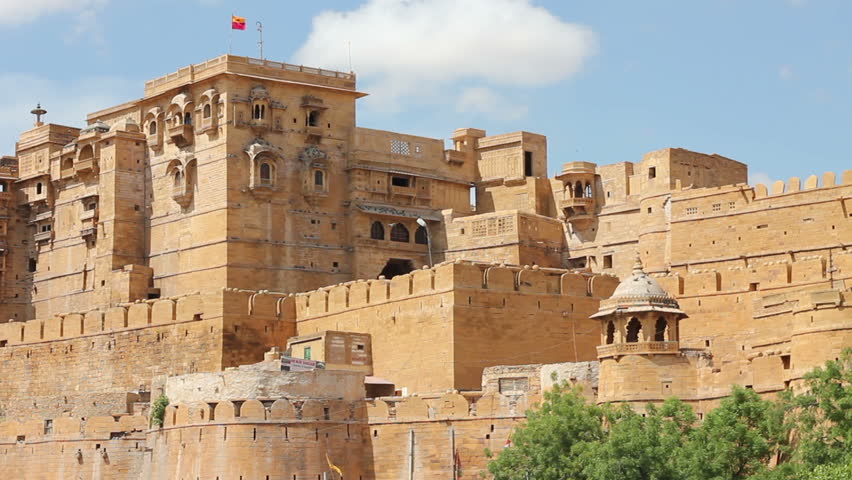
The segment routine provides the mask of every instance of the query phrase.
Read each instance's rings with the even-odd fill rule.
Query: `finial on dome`
[[[637,252],[635,257],[635,261],[633,267],[633,273],[635,274],[639,274],[644,273],[643,266],[639,252]]]

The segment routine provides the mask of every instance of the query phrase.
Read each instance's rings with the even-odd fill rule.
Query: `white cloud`
[[[16,1],[2,0],[0,4],[0,24],[15,26],[34,21],[42,16],[66,12],[71,12],[77,15],[103,8],[110,0],[36,0]]]
[[[35,75],[23,73],[0,74],[0,91],[15,91],[15,95],[0,96],[0,155],[14,155],[15,142],[22,131],[32,128],[34,117],[29,113],[39,101],[48,112],[43,121],[79,127],[85,125],[85,120],[88,113],[106,108],[133,99],[141,93],[139,83],[116,77],[93,77],[70,81],[58,82]]]
[[[566,22],[528,0],[370,0],[352,11],[324,11],[314,18],[312,32],[293,57],[295,63],[349,71],[349,46],[351,41],[352,67],[367,85],[371,102],[391,110],[402,97],[434,97],[455,81],[493,86],[538,87],[556,84],[579,72],[588,58],[597,51],[597,35],[587,27]]]
[[[524,117],[527,113],[528,109],[525,105],[515,105],[508,101],[506,97],[487,87],[471,87],[463,90],[460,94],[456,105],[456,109],[458,113],[475,112],[489,115],[501,120],[517,120]]]
[[[783,80],[791,80],[794,76],[794,68],[790,65],[782,65],[779,69],[779,77]]]
[[[749,184],[753,186],[758,184],[762,184],[768,187],[772,185],[772,181],[771,177],[767,173],[763,172],[754,172],[749,175]]]

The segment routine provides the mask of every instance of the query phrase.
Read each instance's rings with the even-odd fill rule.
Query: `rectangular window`
[[[614,255],[610,254],[608,255],[604,255],[603,258],[603,268],[608,269],[614,268],[613,267],[613,256]]]
[[[729,201],[729,209],[735,209],[736,207],[736,202],[731,201],[730,203]]]
[[[656,176],[656,168],[654,167],[650,167],[648,171],[648,178],[651,179],[655,178]]]
[[[529,177],[533,176],[533,153],[529,151],[524,151],[524,176]]]
[[[501,378],[498,380],[499,388],[499,392],[505,394],[520,394],[529,390],[529,380],[524,376],[523,378]]]
[[[717,212],[721,211],[721,203],[714,203],[712,206],[712,210],[713,212]]]
[[[782,355],[781,358],[784,371],[785,370],[790,370],[791,366],[791,356],[789,355]]]
[[[51,419],[47,419],[45,420],[44,421],[44,435],[48,435],[53,433],[53,420]]]
[[[686,208],[686,214],[689,215],[697,215],[698,213],[698,208],[696,207],[690,207]]]
[[[411,185],[411,179],[408,177],[392,176],[391,180],[391,184],[394,186],[403,187],[410,187]]]
[[[304,351],[303,358],[307,360],[311,360],[311,347],[305,347]]]

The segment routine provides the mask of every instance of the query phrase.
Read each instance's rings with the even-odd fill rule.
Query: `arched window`
[[[635,318],[631,318],[627,325],[627,342],[632,343],[638,342],[640,337],[641,328],[641,324],[639,320]]]
[[[203,118],[210,118],[212,114],[212,109],[210,104],[205,104],[203,110]]]
[[[585,189],[585,197],[590,198],[593,196],[592,193],[592,188],[591,184],[587,183],[586,182]]]
[[[261,119],[261,107],[258,103],[254,105],[253,115],[253,119]]]
[[[574,197],[577,198],[581,198],[583,195],[583,189],[581,181],[577,181],[574,187]]]
[[[399,223],[395,223],[392,227],[390,233],[390,241],[398,242],[409,243],[409,230],[403,224]]]
[[[384,240],[385,233],[384,231],[384,227],[382,223],[378,221],[374,221],[371,226],[370,239]]]
[[[0,181],[0,192],[7,192],[7,183],[4,181]]]
[[[66,158],[66,159],[62,161],[61,170],[65,171],[73,168],[73,159],[71,158]]]
[[[41,195],[43,191],[43,184],[40,182],[36,184],[36,193],[37,195]]]
[[[183,123],[186,125],[192,125],[192,117],[191,112],[186,112],[184,115],[184,119]]]
[[[320,187],[324,186],[324,174],[325,173],[320,170],[316,170],[314,173],[314,182],[315,186]]]
[[[428,244],[428,233],[425,227],[419,225],[415,233],[415,244]]]
[[[148,128],[149,134],[149,135],[153,135],[157,133],[157,124],[156,120],[152,120],[149,124]]]
[[[173,181],[173,186],[176,188],[181,188],[182,186],[182,175],[180,171],[175,171]]]
[[[265,163],[261,163],[259,171],[260,183],[264,185],[272,185],[272,168],[269,163],[263,162]]]
[[[655,324],[655,330],[654,341],[666,341],[667,325],[667,321],[663,317],[659,317]]]
[[[607,324],[606,335],[606,344],[610,344],[614,343],[615,327],[614,323],[610,320]]]

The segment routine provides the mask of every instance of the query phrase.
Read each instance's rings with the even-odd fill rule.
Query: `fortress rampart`
[[[395,277],[389,281],[383,279],[353,282],[296,295],[295,306],[299,335],[329,330],[369,333],[372,339],[374,375],[391,380],[401,391],[432,392],[479,389],[483,369],[488,366],[592,360],[596,358],[595,347],[599,341],[599,325],[587,318],[597,310],[600,300],[609,296],[617,284],[616,277],[534,267],[508,267],[499,265],[457,261]]]
[[[270,347],[284,344],[287,338],[295,334],[293,298],[281,294],[234,290],[222,290],[215,292],[142,302],[83,313],[71,313],[50,318],[0,324],[0,365],[5,376],[0,388],[0,408],[5,417],[24,418],[34,414],[73,414],[81,416],[122,414],[127,412],[133,402],[147,397],[154,376],[206,371],[219,371],[229,366],[257,362]]]

